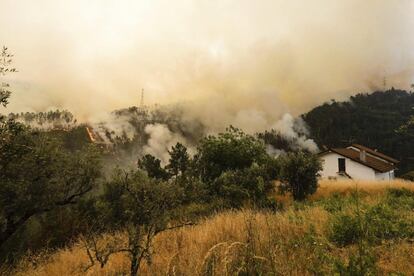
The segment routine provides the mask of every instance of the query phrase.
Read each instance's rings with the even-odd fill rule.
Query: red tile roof
[[[356,149],[344,148],[332,148],[320,153],[320,155],[324,155],[330,152],[333,152],[348,158],[354,161],[369,167],[375,170],[376,171],[384,173],[384,172],[388,172],[395,169],[395,165],[389,163],[370,156],[366,154],[366,160],[364,161],[363,162],[360,158],[360,151],[354,150]]]
[[[370,154],[378,157],[383,159],[387,161],[395,164],[399,163],[399,161],[391,157],[379,152],[375,150],[373,150],[369,148],[359,144],[352,144],[352,148],[353,147],[357,148],[361,150],[365,150],[366,152]]]

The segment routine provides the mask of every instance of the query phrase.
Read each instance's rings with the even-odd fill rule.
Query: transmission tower
[[[142,89],[141,92],[140,107],[141,109],[144,108],[144,89]]]

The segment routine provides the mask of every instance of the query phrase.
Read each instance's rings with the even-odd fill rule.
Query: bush
[[[364,240],[370,243],[377,244],[384,240],[409,238],[414,236],[414,220],[404,216],[404,214],[395,210],[389,205],[385,203],[381,203],[372,207],[365,211],[361,211],[360,214],[347,214],[341,213],[334,215],[331,220],[330,227],[328,234],[328,238],[333,242],[340,246],[344,246],[355,243],[360,240]]]
[[[377,259],[375,255],[370,251],[368,245],[361,244],[358,249],[357,254],[352,254],[349,259],[348,263],[344,263],[342,260],[337,260],[334,264],[334,271],[342,276],[357,276],[374,275],[378,275],[378,268],[376,264]]]
[[[406,210],[414,209],[414,191],[409,190],[405,188],[397,189],[399,188],[392,188],[387,191],[387,193],[386,202],[395,209],[399,209]]]
[[[263,142],[253,136],[245,134],[240,130],[231,126],[225,133],[221,133],[216,136],[209,136],[203,139],[198,148],[198,152],[194,158],[194,163],[193,174],[198,176],[206,185],[208,193],[209,200],[214,200],[218,198],[224,199],[225,205],[229,207],[241,207],[247,200],[259,206],[267,205],[267,196],[274,186],[273,182],[278,174],[279,168],[277,160],[269,156],[266,152]]]
[[[229,207],[241,207],[245,202],[249,201],[255,205],[260,207],[266,205],[268,201],[267,196],[273,187],[273,183],[266,175],[265,168],[261,167],[254,163],[251,167],[242,170],[228,171],[224,173],[212,183],[219,192],[220,197],[223,197],[228,204]]]
[[[304,200],[307,196],[316,192],[317,188],[317,179],[319,175],[319,171],[323,168],[321,162],[316,155],[302,151],[295,153],[288,153],[280,158],[281,164],[281,168],[280,177],[282,182],[281,189],[282,193],[286,191],[291,192],[295,200]]]
[[[329,240],[340,246],[344,246],[356,243],[361,236],[361,227],[360,222],[356,216],[341,213],[334,216],[332,220],[331,219],[330,227],[328,235]]]
[[[248,135],[238,129],[230,126],[224,133],[221,133],[216,136],[211,135],[204,138],[200,143],[196,159],[198,170],[203,181],[210,182],[221,176],[223,172],[248,168],[254,163],[261,164],[263,160],[266,160],[268,156],[266,152],[264,143],[251,135]]]
[[[384,203],[381,203],[369,209],[364,216],[365,222],[367,225],[367,233],[368,239],[375,243],[381,242],[381,240],[400,239],[408,238],[413,236],[414,232],[414,225],[413,220],[405,217],[401,213],[397,211],[389,205]]]

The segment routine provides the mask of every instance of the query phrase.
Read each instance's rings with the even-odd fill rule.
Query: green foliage
[[[414,220],[397,210],[387,203],[382,202],[358,213],[351,214],[342,212],[334,215],[330,222],[330,228],[328,234],[330,240],[340,246],[344,246],[354,244],[359,240],[363,240],[373,244],[377,244],[385,240],[410,238],[414,236]]]
[[[350,98],[349,101],[326,103],[315,108],[302,116],[305,121],[310,127],[311,137],[316,141],[319,146],[338,147],[347,146],[351,143],[356,142],[378,150],[400,160],[399,169],[398,173],[403,174],[414,169],[414,162],[412,158],[414,155],[414,148],[412,145],[413,133],[413,128],[412,119],[414,115],[414,93],[393,89],[385,92],[375,92],[371,94],[359,94]]]
[[[412,115],[407,121],[407,122],[399,127],[396,131],[397,133],[405,135],[412,137],[414,137],[414,115]]]
[[[105,212],[112,223],[118,227],[122,227],[129,224],[136,225],[147,225],[155,223],[160,226],[165,224],[170,217],[172,209],[176,208],[182,203],[182,190],[178,189],[174,184],[148,177],[141,170],[135,171],[125,172],[118,169],[115,172],[111,180],[105,184],[104,191],[101,202],[104,204]]]
[[[239,207],[249,200],[255,205],[260,207],[264,206],[268,203],[267,198],[267,194],[273,187],[272,179],[269,178],[266,173],[265,168],[253,163],[251,167],[239,170],[228,171],[221,174],[221,176],[214,180],[212,185],[216,186],[213,189],[218,191],[218,194],[226,200],[228,206],[235,207]]]
[[[210,182],[220,176],[224,172],[231,170],[235,170],[249,168],[254,163],[261,163],[266,157],[266,151],[263,143],[254,137],[246,134],[240,130],[231,126],[226,131],[215,136],[210,135],[201,140],[198,149],[197,161],[201,177],[206,182]]]
[[[161,160],[149,154],[146,154],[138,160],[138,167],[143,170],[146,171],[149,177],[159,179],[165,180],[169,179],[170,175],[168,173],[165,169],[161,167]]]
[[[280,157],[281,169],[280,178],[282,182],[281,187],[282,192],[286,191],[291,192],[295,200],[304,200],[307,196],[316,192],[317,188],[317,181],[318,173],[322,168],[321,162],[316,155],[302,151],[294,153],[288,153]]]
[[[245,134],[240,130],[231,126],[225,133],[221,133],[216,136],[211,135],[203,139],[198,148],[198,152],[194,160],[196,173],[206,185],[211,199],[218,197],[224,199],[226,205],[232,207],[240,207],[247,201],[252,201],[255,205],[262,206],[267,205],[267,196],[273,187],[273,182],[277,176],[279,167],[277,161],[266,154],[264,143],[253,136]]]
[[[110,181],[106,183],[104,192],[99,203],[105,230],[123,230],[127,233],[128,240],[126,244],[119,244],[112,248],[108,255],[119,252],[127,252],[131,262],[131,266],[130,271],[131,275],[137,275],[141,261],[145,259],[149,263],[151,262],[152,248],[152,242],[155,236],[164,231],[185,225],[184,224],[169,226],[173,219],[177,219],[177,208],[181,206],[183,193],[175,185],[171,183],[150,178],[140,170],[127,172],[116,170]],[[103,266],[106,262],[100,264]],[[95,251],[99,250],[95,247]]]
[[[387,193],[390,197],[399,199],[404,198],[409,198],[413,199],[414,197],[414,191],[412,191],[406,188],[389,188],[387,192]]]
[[[354,215],[340,213],[335,215],[334,215],[330,222],[330,227],[328,235],[329,239],[336,244],[340,246],[344,246],[356,243],[360,239],[363,234],[362,232],[360,220]]]
[[[414,210],[414,192],[405,188],[389,188],[387,192],[386,202],[394,209],[407,210]]]
[[[182,174],[185,173],[189,166],[190,160],[190,158],[186,147],[180,143],[178,143],[169,151],[168,151],[170,156],[169,163],[166,169],[167,169],[172,176],[177,176]]]
[[[336,192],[331,195],[327,197],[320,200],[319,202],[323,207],[326,211],[333,213],[337,212],[342,211],[347,208],[348,208],[351,203],[354,202],[352,197],[346,197],[343,195],[339,193]]]
[[[4,245],[13,235],[33,217],[68,205],[73,205],[84,195],[94,188],[100,175],[99,153],[93,147],[74,152],[66,150],[58,140],[50,138],[46,133],[33,131],[18,123],[11,121],[5,121],[0,124],[0,169],[0,246]]]
[[[344,276],[361,276],[378,275],[378,268],[376,263],[378,258],[370,251],[368,246],[362,243],[356,254],[352,254],[349,259],[347,263],[341,260],[337,260],[334,264],[334,272]]]

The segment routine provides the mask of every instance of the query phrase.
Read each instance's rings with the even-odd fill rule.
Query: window
[[[341,172],[346,172],[345,158],[338,158],[338,171]]]

